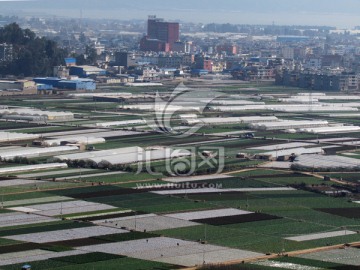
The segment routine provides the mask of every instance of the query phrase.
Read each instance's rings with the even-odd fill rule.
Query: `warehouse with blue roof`
[[[94,80],[90,79],[83,78],[69,79],[71,80],[53,77],[47,77],[45,78],[34,78],[33,81],[37,83],[38,89],[39,91],[44,90],[50,90],[54,88],[59,89],[76,91],[77,90],[84,90],[91,91],[96,90],[96,83]]]

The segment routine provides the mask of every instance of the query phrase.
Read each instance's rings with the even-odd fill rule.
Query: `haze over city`
[[[360,9],[360,2],[355,0],[346,0],[342,1],[334,0],[318,0],[314,1],[308,0],[299,1],[277,0],[226,0],[221,2],[212,0],[207,1],[203,0],[194,1],[186,0],[177,2],[157,0],[152,1],[140,0],[135,2],[111,0],[99,1],[101,0],[76,0],[78,1],[65,0],[60,2],[53,0],[41,0],[37,1],[1,1],[0,7],[2,11],[14,14],[20,14],[37,15],[42,14],[71,17],[79,17],[82,12],[83,17],[92,18],[135,19],[143,19],[149,14],[156,14],[160,17],[165,16],[172,20],[178,20],[192,22],[212,23],[263,24],[320,25],[325,25],[336,26],[342,28],[351,28],[360,24],[360,20],[357,15]]]

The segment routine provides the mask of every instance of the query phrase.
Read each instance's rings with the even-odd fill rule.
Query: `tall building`
[[[136,66],[137,64],[137,62],[135,54],[130,52],[116,52],[115,55],[115,64],[119,66],[123,66],[126,68],[130,67],[131,66]]]
[[[179,23],[171,22],[166,22],[162,19],[158,18],[155,16],[149,16],[148,21],[147,32],[147,36],[143,37],[140,43],[140,49],[144,51],[157,51],[155,52],[163,51],[167,52],[172,50],[173,45],[179,40]]]
[[[2,63],[11,62],[13,59],[13,48],[12,44],[2,43],[4,44],[0,44],[0,63]]]

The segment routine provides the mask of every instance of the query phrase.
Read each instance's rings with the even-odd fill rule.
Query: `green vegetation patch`
[[[126,257],[125,256],[109,254],[105,253],[98,252],[94,252],[92,253],[76,255],[61,257],[53,259],[53,260],[75,264],[82,264],[94,262],[111,260],[118,259]]]

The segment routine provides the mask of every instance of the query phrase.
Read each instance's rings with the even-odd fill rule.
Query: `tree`
[[[0,43],[13,44],[13,61],[6,63],[0,67],[0,74],[5,75],[42,76],[47,76],[52,75],[53,66],[59,65],[63,64],[64,59],[67,55],[66,50],[59,48],[56,42],[45,38],[37,37],[35,33],[28,29],[23,30],[15,22],[0,29]]]

